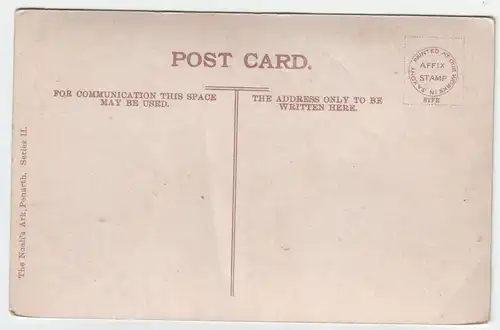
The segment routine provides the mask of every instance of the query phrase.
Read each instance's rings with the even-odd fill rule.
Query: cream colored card
[[[16,13],[12,190],[11,312],[21,316],[52,317],[195,320],[458,324],[485,322],[489,319],[492,164],[494,21],[488,18],[319,15],[20,10]]]

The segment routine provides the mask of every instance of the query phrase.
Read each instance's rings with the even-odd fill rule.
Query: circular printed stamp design
[[[408,66],[408,77],[413,87],[420,93],[426,96],[433,97],[439,97],[449,92],[456,84],[458,80],[458,65],[451,53],[444,49],[439,47],[428,47],[418,51],[412,58]]]

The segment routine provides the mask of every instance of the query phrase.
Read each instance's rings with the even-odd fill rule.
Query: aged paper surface
[[[203,320],[454,324],[486,322],[489,318],[490,268],[494,23],[490,18],[183,13],[90,11],[21,10],[16,13],[14,123],[12,198],[11,310],[15,315],[49,317]]]

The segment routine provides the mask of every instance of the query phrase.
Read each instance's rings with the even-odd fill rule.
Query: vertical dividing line
[[[239,99],[239,91],[235,89],[234,102],[234,118],[233,141],[233,174],[232,197],[232,212],[231,235],[231,263],[230,286],[230,296],[234,296],[235,269],[235,250],[236,228],[236,208],[237,180],[237,172],[238,142],[238,119],[239,111],[238,107]]]

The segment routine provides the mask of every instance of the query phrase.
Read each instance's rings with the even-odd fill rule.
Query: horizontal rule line
[[[252,91],[269,91],[269,88],[263,87],[256,87],[236,86],[205,86],[205,89],[208,90],[233,90]]]

